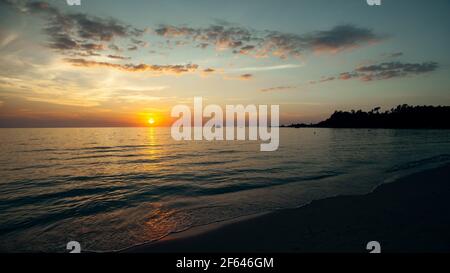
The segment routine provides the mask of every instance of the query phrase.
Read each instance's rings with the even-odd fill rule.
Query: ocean
[[[315,200],[338,195],[361,194],[369,192],[382,183],[387,183],[407,174],[450,162],[450,130],[404,130],[281,128],[280,133],[280,148],[275,152],[260,152],[259,141],[196,141],[178,142],[171,139],[170,128],[66,128],[60,129],[0,129],[0,250],[11,252],[67,252],[66,243],[73,240],[80,242],[83,251],[108,251],[119,250],[160,239],[169,234],[208,224],[271,211],[302,206]]]

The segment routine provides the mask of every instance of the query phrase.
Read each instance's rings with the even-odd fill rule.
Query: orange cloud
[[[243,80],[249,80],[253,78],[253,75],[251,74],[244,74],[240,76],[240,79]]]
[[[198,64],[176,65],[156,65],[140,64],[136,65],[132,64],[119,64],[104,62],[92,61],[84,59],[78,59],[66,58],[65,61],[75,66],[82,67],[106,67],[120,70],[130,72],[152,72],[160,74],[180,74],[184,73],[195,72],[198,68]]]

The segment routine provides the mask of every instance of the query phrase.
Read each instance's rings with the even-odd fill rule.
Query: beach
[[[381,251],[389,253],[421,253],[450,252],[450,171],[450,164],[441,167],[420,172],[400,178],[393,182],[379,186],[371,193],[355,196],[340,196],[319,200],[299,208],[279,210],[266,214],[228,223],[217,224],[168,236],[160,241],[130,248],[125,252],[165,253],[176,252],[180,253],[233,252],[244,253],[248,252],[287,253],[368,252],[365,247],[369,241],[378,241],[381,245]]]

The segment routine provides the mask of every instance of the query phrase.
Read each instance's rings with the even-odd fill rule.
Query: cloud
[[[79,54],[87,56],[94,56],[100,51],[108,49],[119,51],[120,49],[111,42],[117,39],[130,39],[131,43],[142,46],[146,43],[135,38],[142,36],[145,31],[120,22],[112,18],[102,18],[81,13],[65,13],[46,2],[40,1],[27,2],[19,1],[9,1],[3,0],[3,2],[16,9],[16,11],[31,15],[36,15],[46,21],[43,31],[47,35],[48,39],[46,43],[49,48],[55,49],[69,55],[74,54]]]
[[[320,83],[326,82],[333,81],[337,78],[333,76],[332,77],[328,77],[322,78],[323,79],[319,80],[319,84]]]
[[[229,75],[225,74],[224,76],[223,74],[223,79],[228,80],[239,80],[246,81],[250,80],[254,78],[254,76],[253,74],[249,74],[233,75]]]
[[[203,49],[205,49],[210,45],[207,43],[201,43],[196,46],[197,47]]]
[[[168,25],[160,25],[154,32],[159,35],[162,36],[169,38],[180,37],[186,37],[193,36],[198,32],[195,29],[186,27],[179,27]]]
[[[220,72],[215,69],[211,68],[207,68],[202,70],[200,75],[206,77],[207,77],[218,72]]]
[[[354,72],[346,72],[342,73],[337,77],[341,80],[348,80],[353,78],[357,78],[359,76],[358,73]]]
[[[140,64],[136,65],[132,64],[117,64],[113,63],[92,61],[84,59],[76,59],[66,58],[65,61],[75,66],[82,67],[107,67],[129,72],[151,72],[157,74],[181,74],[185,73],[194,72],[198,69],[198,65],[194,64],[180,65],[156,65]]]
[[[377,42],[383,39],[383,37],[374,33],[371,29],[359,27],[352,25],[348,24],[346,25],[342,25],[336,26],[330,30],[326,31],[321,31],[306,35],[303,39],[309,47],[316,51],[337,52],[353,48],[357,48],[370,43]]]
[[[244,75],[240,75],[240,79],[243,80],[249,80],[253,78],[253,75],[251,74],[242,74]]]
[[[9,32],[5,31],[4,29],[0,28],[0,49],[5,47],[13,43],[19,36],[17,33]]]
[[[74,31],[79,38],[92,40],[109,42],[118,37],[123,38],[140,36],[145,31],[121,23],[113,19],[105,19],[80,13],[74,14],[64,14],[55,9],[49,9],[53,11],[46,13],[53,16],[53,18],[48,18],[52,30],[56,29],[66,34],[68,30]],[[35,2],[28,4],[31,6]]]
[[[283,59],[290,58],[297,58],[307,53],[316,52],[336,53],[357,48],[381,41],[387,37],[375,33],[372,29],[349,24],[338,25],[326,30],[298,34],[267,30],[259,31],[246,27],[225,22],[219,22],[205,27],[194,27],[183,25],[161,24],[150,33],[165,38],[166,42],[160,43],[159,47],[173,50],[182,45],[190,44],[198,48],[205,49],[211,47],[218,51],[229,51],[235,54],[251,56],[255,58],[273,56]],[[66,13],[46,2],[39,1],[29,2],[2,0],[16,7],[20,11],[39,16],[47,22],[44,30],[48,38],[47,44],[50,48],[58,50],[67,55],[84,52],[84,56],[92,56],[106,50],[120,52],[124,50],[117,45],[128,45],[124,49],[131,51],[136,51],[150,44],[140,38],[144,33],[148,33],[146,29],[140,29],[121,22],[113,18],[103,18],[82,13]],[[117,39],[125,39],[127,41],[119,43]]]
[[[204,69],[203,72],[207,73],[211,73],[215,72],[215,70],[211,68],[206,68],[208,69]]]
[[[150,72],[160,74],[180,74],[197,71],[199,66],[195,64],[182,65],[126,64],[125,60],[132,59],[122,52],[139,50],[150,45],[142,37],[147,31],[121,22],[113,18],[104,18],[81,13],[67,13],[48,3],[40,1],[27,2],[23,1],[8,1],[4,0],[24,13],[38,16],[46,22],[43,30],[47,38],[46,45],[64,55],[64,60],[74,66],[91,67],[106,67],[129,72]],[[151,45],[161,49],[167,48],[173,50],[182,45],[189,44],[202,49],[213,48],[218,51],[227,50],[231,53],[256,57],[274,56],[284,59],[292,57],[298,57],[306,53],[319,52],[335,53],[360,47],[385,39],[386,37],[376,34],[373,30],[349,24],[338,25],[326,30],[297,34],[269,30],[257,31],[250,28],[224,22],[218,22],[212,25],[203,27],[193,27],[185,25],[177,26],[169,24],[159,26],[150,33],[161,37],[165,40]],[[256,72],[299,68],[305,64],[288,63],[280,65],[259,66],[236,68],[225,72],[220,69],[204,68],[198,72],[204,75],[216,73],[226,74],[230,71],[230,76],[224,75],[224,79],[233,79],[248,80],[253,79]],[[317,82],[331,81],[337,79],[362,78],[363,71],[353,71],[345,74],[324,78]],[[399,71],[392,72],[372,73],[363,79],[369,80],[380,77],[396,77],[400,75]],[[96,58],[89,58],[101,55],[102,59]]]
[[[220,51],[231,49],[234,54],[250,55],[256,57],[266,57],[270,54],[283,59],[290,57],[298,57],[307,51],[320,52],[335,53],[360,47],[383,40],[385,37],[376,34],[370,29],[347,24],[335,26],[329,30],[314,32],[300,35],[275,31],[265,31],[259,32],[244,27],[226,24],[222,25],[213,25],[206,28],[196,28],[184,26],[161,25],[155,31],[156,34],[169,39],[178,39],[183,38],[196,44],[196,47],[205,48],[211,45]]]
[[[102,44],[88,43],[84,43],[86,44],[80,44],[80,48],[87,50],[90,50],[101,51],[105,49],[105,46]]]
[[[234,50],[233,53],[238,54],[247,55],[251,53],[251,51],[252,51],[257,47],[254,45],[247,45],[242,47],[238,50]]]
[[[214,25],[204,28],[195,28],[183,26],[164,25],[160,25],[155,31],[156,34],[167,38],[186,38],[199,43],[199,47],[205,48],[209,45],[214,45],[218,51],[219,50],[235,49],[241,46],[246,42],[254,40],[255,38],[251,31],[243,27],[235,26]]]
[[[107,57],[112,59],[116,59],[123,60],[131,59],[132,58],[128,57],[117,55],[108,55]]]
[[[274,87],[262,89],[259,91],[264,93],[268,92],[272,92],[279,91],[289,90],[294,88],[296,87],[290,86],[276,86],[278,87]]]
[[[246,67],[233,69],[232,71],[237,71],[235,72],[242,71],[270,71],[277,70],[292,69],[302,67],[305,65],[301,64],[285,64],[283,65],[266,66],[256,67]]]
[[[68,15],[70,16],[66,17],[74,23],[78,33],[78,36],[85,39],[89,39],[99,41],[110,41],[117,37],[127,37],[139,35],[139,30],[130,28],[130,27],[117,22],[111,18],[107,20],[96,17],[90,17],[85,14],[78,13],[80,14]]]
[[[57,97],[59,98],[49,97],[42,98],[38,97],[27,97],[26,99],[27,101],[36,102],[41,102],[59,105],[71,106],[82,107],[94,107],[99,105],[99,103],[86,100],[80,100],[67,98],[63,98]]]
[[[101,54],[91,51],[80,52],[78,51],[73,51],[75,52],[70,52],[66,54],[67,56],[76,57],[95,57],[102,56]]]
[[[405,77],[405,76],[422,74],[432,72],[438,69],[439,65],[435,62],[415,63],[388,62],[387,62],[379,64],[359,67],[354,72],[361,79],[365,81],[380,80],[389,79],[399,77]]]
[[[391,62],[384,62],[382,63],[364,66],[359,67],[350,72],[345,72],[341,73],[337,76],[325,77],[318,81],[313,81],[309,83],[313,84],[319,82],[327,82],[337,80],[345,80],[358,79],[362,81],[366,81],[385,80],[410,76],[414,76],[427,73],[434,72],[439,68],[439,64],[435,62],[413,63]]]
[[[403,52],[395,52],[393,53],[386,53],[382,54],[383,57],[390,58],[396,58],[400,57],[404,55]]]
[[[263,56],[270,53],[283,59],[290,57],[299,57],[305,52],[311,51],[316,52],[336,53],[347,50],[358,48],[368,44],[380,41],[385,38],[374,33],[371,29],[359,27],[348,24],[346,25],[338,25],[329,30],[323,31],[318,31],[307,34],[301,35],[278,32],[272,32],[264,38],[263,42],[260,45],[261,49],[259,54]]]
[[[414,73],[416,74],[430,72],[435,70],[438,68],[438,64],[436,62],[414,63],[389,62],[388,62],[367,66],[363,66],[356,69],[357,72],[366,72],[375,73],[389,71],[396,71],[408,73]]]
[[[110,49],[117,52],[121,52],[124,50],[118,46],[114,44],[109,44],[108,47]]]
[[[135,38],[131,38],[131,42],[136,45],[142,47],[146,47],[150,44],[148,42],[136,39]]]

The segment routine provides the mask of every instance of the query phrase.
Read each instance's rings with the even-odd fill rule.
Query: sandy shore
[[[178,235],[170,236],[161,241],[132,248],[128,252],[366,252],[366,244],[370,241],[380,241],[383,252],[450,252],[450,165],[418,173],[399,179],[395,182],[378,187],[374,192],[360,196],[344,196],[315,201],[309,205],[296,209],[283,210],[219,226],[190,231]]]

